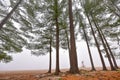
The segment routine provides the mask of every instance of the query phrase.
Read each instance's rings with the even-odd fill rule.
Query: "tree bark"
[[[0,30],[1,30],[3,26],[9,19],[13,13],[17,8],[22,1],[23,0],[19,0],[19,1],[14,7],[7,15],[1,22],[0,25]]]
[[[103,70],[107,70],[103,57],[101,52],[100,49],[99,45],[94,32],[91,22],[89,18],[88,14],[86,14],[90,25],[90,27],[92,31],[93,36],[97,47],[100,57],[102,63],[103,69]]]
[[[115,68],[119,68],[117,64],[113,54],[107,41],[101,29],[100,30],[100,31],[104,39],[106,44],[111,56],[114,63]]]
[[[86,32],[84,26],[83,27],[83,31],[85,36],[85,40],[87,45],[89,55],[92,68],[91,70],[94,71],[96,70],[94,66],[94,65],[91,53],[88,41]],[[83,24],[82,23],[82,25],[83,25]]]
[[[58,19],[56,17],[56,67],[55,74],[58,75],[59,75],[60,70],[59,67],[59,32]]]
[[[69,52],[71,52],[69,39],[68,34],[66,29],[65,28],[65,32],[67,39],[68,48],[69,56],[69,61],[70,65],[69,72],[71,69],[71,65],[72,67],[71,62],[71,53]]]
[[[60,70],[59,65],[59,29],[58,16],[58,1],[56,0],[53,1],[56,3],[54,3],[56,7],[55,12],[55,17],[56,31],[56,64],[55,75],[59,75]]]
[[[107,48],[102,36],[100,31],[98,27],[99,26],[94,19],[93,15],[91,13],[91,16],[93,20],[94,23],[99,35],[102,42],[104,48],[107,56],[108,58],[109,63],[111,68],[111,70],[116,70],[113,65],[112,61],[110,57],[110,55]]]
[[[50,48],[49,61],[49,68],[48,73],[52,73],[51,72],[52,60],[52,53],[51,55],[52,51],[52,47],[51,49],[52,43],[52,38],[50,38]]]
[[[70,29],[70,45],[71,53],[70,51],[71,62],[71,66],[70,73],[76,74],[74,73],[79,73],[78,65],[77,58],[76,46],[74,32],[73,19],[72,6],[72,0],[69,0],[69,4],[68,2],[69,8],[69,15]]]

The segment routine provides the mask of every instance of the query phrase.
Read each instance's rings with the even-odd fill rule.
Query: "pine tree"
[[[17,2],[16,5],[14,7],[7,15],[0,23],[0,30],[1,30],[3,26],[8,20],[15,11],[19,5],[22,1],[23,0],[19,0],[18,4]]]
[[[23,38],[22,34],[18,29],[14,23],[14,22],[11,17],[14,15],[12,15],[14,11],[15,14],[15,10],[19,7],[17,6],[20,5],[21,0],[17,3],[16,1],[15,3],[16,5],[12,9],[9,14],[6,10],[2,9],[4,6],[6,9],[7,5],[6,7],[3,1],[3,5],[1,5],[1,12],[0,13],[2,13],[1,16],[3,18],[0,24],[1,25],[0,28],[1,26],[0,35],[0,46],[1,44],[0,49],[1,61],[5,61],[8,62],[13,59],[11,58],[13,57],[9,56],[9,53],[14,53],[21,52],[24,45],[25,46],[27,44],[27,40]],[[11,3],[10,5],[12,5]],[[3,59],[2,57],[3,55]],[[4,13],[6,14],[3,14]]]
[[[79,73],[78,65],[77,58],[76,46],[75,39],[74,31],[73,18],[72,5],[72,0],[69,0],[68,4],[69,6],[69,17],[70,31],[70,47],[71,51],[70,54],[71,60],[71,64],[70,73]]]
[[[98,6],[99,2],[100,1],[93,1],[95,2],[88,0],[86,0],[84,4],[82,4],[83,7],[85,11],[85,14],[88,20],[91,30],[93,36],[98,50],[102,64],[103,68],[103,70],[107,70],[104,60],[102,55],[98,41],[96,37],[95,32],[93,27],[91,18],[90,17],[90,13],[91,15],[94,10],[94,7],[95,9],[97,4]]]

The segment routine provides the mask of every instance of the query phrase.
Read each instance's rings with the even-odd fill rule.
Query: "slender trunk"
[[[72,67],[71,62],[71,52],[70,54],[71,50],[70,47],[69,43],[70,45],[68,34],[66,29],[65,28],[65,32],[67,39],[68,49],[69,53],[69,57],[70,67],[69,72],[71,69],[71,65]]]
[[[19,1],[14,7],[7,15],[1,22],[0,25],[0,30],[1,30],[3,26],[9,19],[13,13],[17,8],[22,1],[23,0],[19,0]]]
[[[74,73],[79,73],[78,65],[77,58],[76,46],[74,32],[73,19],[72,6],[72,0],[69,0],[69,4],[68,2],[69,8],[69,15],[70,29],[70,45],[71,53],[70,51],[71,61],[71,66],[70,73],[76,74]]]
[[[94,32],[91,22],[89,18],[88,14],[86,14],[91,28],[94,39],[99,53],[102,64],[103,68],[103,70],[107,70],[103,57],[101,52],[100,49],[99,45]]]
[[[59,66],[59,32],[58,19],[56,17],[56,69],[55,74],[58,75],[60,71]]]
[[[87,45],[89,55],[92,68],[92,72],[93,71],[97,70],[95,69],[92,57],[89,45],[86,32],[84,26],[83,27],[83,31],[85,36],[85,40]]]
[[[100,31],[98,27],[99,26],[94,19],[93,15],[91,13],[91,16],[93,20],[94,23],[99,35],[102,42],[104,48],[107,56],[108,58],[109,63],[111,68],[111,70],[116,70],[113,65],[112,61],[110,57],[110,55],[108,51],[107,47],[104,41]]]
[[[49,68],[48,73],[52,73],[51,72],[52,60],[52,53],[51,55],[52,51],[52,46],[51,48],[52,42],[52,38],[50,38],[50,48],[49,61]]]
[[[55,75],[59,75],[60,70],[59,65],[59,29],[58,16],[58,0],[54,0],[54,5],[56,6],[55,13],[55,17],[56,31],[56,64]]]
[[[101,35],[102,33],[103,39],[104,39],[106,44],[111,56],[114,63],[115,68],[119,68],[117,64],[113,54],[107,41],[101,29],[100,28]]]

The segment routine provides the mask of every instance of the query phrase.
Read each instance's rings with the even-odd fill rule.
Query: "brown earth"
[[[54,75],[54,73],[50,74],[45,72],[48,72],[45,70],[37,70],[21,71],[1,71],[0,74],[0,80],[120,80],[120,70],[114,71],[103,71],[99,70],[95,71],[85,70],[81,69],[80,72],[80,74],[70,74],[65,71],[67,70],[62,70],[65,72],[61,72],[59,76]]]

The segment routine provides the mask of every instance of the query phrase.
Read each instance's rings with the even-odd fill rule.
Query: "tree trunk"
[[[59,75],[60,70],[59,67],[59,32],[58,19],[56,17],[56,67],[55,74],[58,75]]]
[[[50,48],[49,61],[49,68],[48,73],[52,73],[51,72],[52,60],[52,53],[51,55],[52,51],[52,47],[51,49],[52,43],[52,38],[50,38]]]
[[[107,48],[102,36],[100,31],[98,27],[99,26],[94,19],[93,15],[91,13],[91,16],[95,25],[95,27],[96,27],[101,40],[104,48],[107,56],[108,58],[109,63],[111,68],[111,70],[116,70],[113,65],[112,61],[110,57],[110,55]]]
[[[86,32],[84,26],[83,27],[83,31],[85,36],[85,40],[87,45],[89,55],[92,68],[91,70],[94,71],[96,70],[94,66],[94,65],[91,53],[88,41]]]
[[[115,68],[119,68],[117,64],[113,54],[107,41],[101,29],[100,30],[100,31],[104,39],[106,44],[111,56],[115,66]]]
[[[73,19],[72,6],[72,0],[69,0],[69,4],[68,2],[69,8],[69,15],[70,29],[70,45],[71,53],[70,51],[71,62],[71,66],[70,73],[76,74],[74,73],[79,73],[78,65],[77,58],[76,46],[74,32]]]
[[[100,49],[99,45],[94,32],[91,22],[89,18],[88,14],[86,14],[90,25],[90,27],[92,31],[93,36],[97,47],[100,57],[102,63],[103,69],[103,70],[107,70],[103,57],[101,52]]]
[[[69,57],[70,67],[69,72],[71,69],[71,65],[72,67],[71,62],[71,52],[70,54],[71,50],[70,47],[69,43],[70,45],[68,34],[66,28],[65,30],[65,34],[66,34],[68,47]]]
[[[22,1],[23,0],[19,0],[19,1],[14,7],[7,15],[1,22],[0,25],[0,30],[1,30],[3,26],[9,19],[13,13],[17,8]]]
[[[56,6],[55,13],[55,17],[56,31],[56,64],[55,75],[59,75],[60,70],[59,67],[59,29],[58,16],[58,0],[54,0],[54,5]]]

